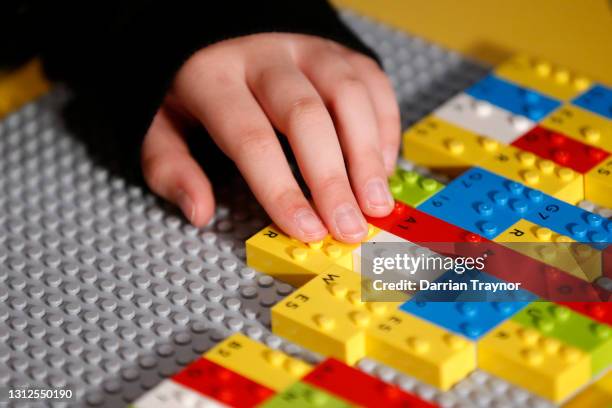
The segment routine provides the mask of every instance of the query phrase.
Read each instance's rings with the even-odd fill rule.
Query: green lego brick
[[[395,199],[413,207],[417,206],[431,197],[444,188],[444,185],[433,179],[422,176],[413,171],[406,171],[398,168],[395,173],[389,179],[389,184],[391,192]]]
[[[296,382],[291,386],[259,406],[259,408],[344,408],[351,407],[351,404],[318,388],[312,386],[301,382]]]
[[[561,342],[582,350],[591,356],[592,375],[596,375],[612,366],[612,326],[600,323],[567,308],[550,302],[537,301],[532,303],[516,314],[511,319],[524,326],[534,328],[549,337],[555,338]]]

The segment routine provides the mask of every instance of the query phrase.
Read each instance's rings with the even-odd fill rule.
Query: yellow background
[[[581,73],[608,85],[612,84],[612,0],[332,0],[336,5],[348,8],[467,55],[494,65],[513,54],[520,52],[545,59]]]

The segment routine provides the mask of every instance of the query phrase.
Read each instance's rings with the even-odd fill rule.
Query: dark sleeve
[[[372,55],[365,45],[340,21],[335,10],[324,0],[219,1],[215,2],[178,0],[169,2],[145,0],[108,0],[100,2],[22,2],[21,18],[36,22],[27,28],[36,34],[28,43],[42,57],[46,72],[52,80],[67,83],[74,92],[73,118],[80,118],[82,124],[94,124],[102,139],[107,135],[119,135],[124,147],[130,143],[138,145],[178,69],[190,55],[202,47],[224,39],[260,32],[290,32],[316,35],[331,39],[362,52]]]
[[[200,48],[224,39],[260,32],[287,32],[311,34],[329,38],[365,53],[370,52],[339,19],[335,10],[324,0],[274,1],[175,1],[169,2],[133,0],[99,2],[77,2],[58,11],[55,2],[48,2],[49,14],[57,15],[56,22],[52,21],[46,33],[52,41],[45,41],[43,56],[47,71],[53,79],[67,82],[80,92],[92,93],[104,101],[115,105],[115,110],[121,107],[129,114],[122,122],[137,135],[144,132],[167,90],[176,72],[188,57]]]

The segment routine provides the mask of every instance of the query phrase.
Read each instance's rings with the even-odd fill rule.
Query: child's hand
[[[305,242],[321,240],[328,231],[337,239],[347,242],[358,242],[366,236],[367,226],[361,211],[372,216],[385,216],[393,209],[393,201],[387,186],[387,175],[393,170],[399,146],[400,124],[398,107],[388,79],[373,60],[331,41],[305,35],[268,33],[253,35],[220,42],[200,50],[187,61],[178,73],[172,88],[150,126],[142,147],[142,164],[146,180],[154,191],[177,204],[193,224],[201,226],[214,214],[214,199],[210,184],[202,170],[191,156],[179,130],[187,121],[195,120],[201,123],[224,152],[235,162],[259,201],[277,225],[290,235]],[[303,176],[311,191],[318,212],[315,212],[301,191],[291,172],[273,127],[287,136]]]

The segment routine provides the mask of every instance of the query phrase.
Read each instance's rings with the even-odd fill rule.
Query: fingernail
[[[195,216],[195,206],[193,201],[188,194],[183,191],[179,191],[178,198],[177,202],[182,211],[191,223],[193,223]]]
[[[325,228],[313,211],[306,209],[299,209],[295,214],[294,218],[297,226],[304,235],[308,237],[314,237],[319,236],[325,233]]]
[[[388,187],[388,183],[382,179],[378,178],[370,180],[366,185],[365,190],[366,194],[367,204],[370,209],[387,209],[392,207],[394,203],[390,192]]]
[[[385,167],[388,172],[390,172],[394,170],[396,165],[397,159],[397,151],[394,149],[387,149],[383,151],[383,158]]]
[[[358,209],[354,206],[350,204],[343,204],[335,209],[333,217],[336,226],[341,236],[347,239],[356,239],[365,236],[367,230],[367,226]]]

